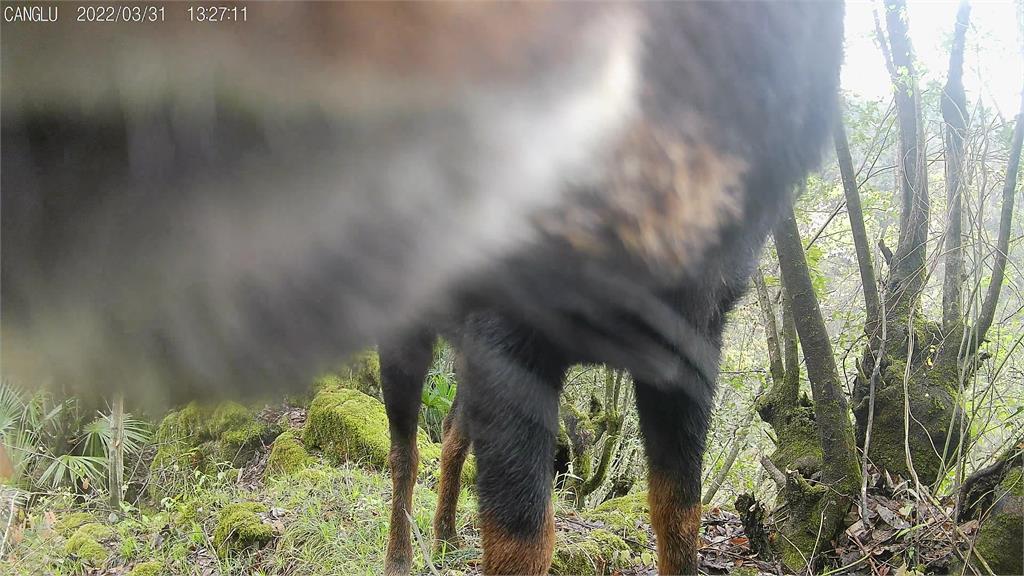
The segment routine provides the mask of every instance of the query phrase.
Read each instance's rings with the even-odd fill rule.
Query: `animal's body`
[[[743,289],[763,242],[796,183],[816,165],[834,114],[841,48],[841,4],[715,3],[622,4],[270,3],[249,6],[264,17],[253,26],[215,29],[191,26],[85,28],[5,26],[3,43],[2,304],[4,375],[31,386],[55,380],[89,386],[115,385],[172,396],[215,388],[236,393],[294,385],[373,338],[396,343],[431,310],[458,317],[466,367],[465,428],[476,445],[486,573],[540,573],[551,559],[550,458],[561,374],[573,361],[605,362],[633,373],[650,467],[650,494],[662,573],[693,571],[700,463],[725,314]],[[394,446],[408,446],[424,361],[418,346],[401,345],[408,353],[384,372]],[[392,456],[397,488],[415,467],[415,457]],[[392,573],[407,569],[408,555],[390,554]]]

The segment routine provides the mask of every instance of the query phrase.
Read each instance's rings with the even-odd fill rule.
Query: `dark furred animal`
[[[552,556],[551,463],[561,375],[574,362],[605,362],[633,373],[650,468],[650,495],[661,573],[694,572],[703,437],[711,407],[724,316],[742,291],[763,241],[794,186],[814,166],[829,132],[839,71],[842,5],[829,3],[707,3],[622,4],[538,3],[266,3],[250,6],[251,25],[215,29],[175,21],[152,27],[5,26],[2,50],[2,347],[4,376],[29,387],[55,381],[174,398],[213,390],[237,393],[299,385],[360,345],[380,338],[391,430],[396,503],[408,509],[417,460],[412,439],[424,363],[423,335],[408,335],[438,313],[455,319],[465,366],[464,426],[449,426],[444,478],[461,461],[469,438],[477,448],[485,573],[542,573]],[[389,548],[389,572],[408,570],[409,534],[397,529]]]
[[[606,179],[574,196],[579,201],[544,215],[541,240],[510,259],[516,278],[484,279],[466,289],[459,325],[450,331],[462,356],[460,397],[445,426],[435,541],[454,542],[454,519],[461,467],[471,442],[477,455],[477,485],[486,574],[546,574],[551,561],[554,533],[551,499],[559,397],[565,370],[576,362],[604,362],[631,370],[649,468],[648,482],[651,522],[656,534],[660,574],[696,574],[701,491],[700,476],[725,317],[743,292],[764,240],[795,183],[812,167],[827,129],[838,66],[839,8],[821,8],[822,45],[801,35],[807,23],[779,6],[713,6],[698,4],[648,7],[640,119],[628,126],[612,150]],[[430,359],[432,333],[414,330],[412,336],[381,344],[382,383],[391,426],[394,496],[386,572],[406,574],[413,558],[407,521],[416,474],[416,428],[420,394]],[[704,78],[673,59],[683,47],[701,51]],[[739,84],[717,96],[703,89],[729,85],[730,79]],[[756,79],[764,84],[741,88],[740,78]],[[509,294],[495,306],[489,295]],[[711,79],[725,69],[727,77]]]

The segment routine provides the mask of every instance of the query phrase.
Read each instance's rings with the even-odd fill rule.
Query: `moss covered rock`
[[[976,549],[985,559],[996,574],[1024,574],[1024,475],[1019,467],[1009,472],[995,490],[996,498],[990,515],[981,524],[975,544]]]
[[[215,472],[217,463],[226,462],[235,467],[243,466],[250,461],[265,444],[270,442],[279,430],[276,426],[271,426],[257,419],[251,410],[239,404],[228,402],[213,408],[205,407],[192,403],[178,411],[169,413],[160,423],[156,436],[158,448],[150,467],[149,494],[156,502],[165,497],[185,492],[194,480],[196,471],[207,474]]]
[[[128,574],[128,576],[158,576],[164,573],[162,563],[153,561],[136,564]]]
[[[258,514],[265,514],[267,510],[266,506],[254,502],[230,503],[220,511],[214,532],[213,543],[220,555],[224,557],[233,552],[254,546],[260,546],[273,538],[273,530],[271,526],[262,522]]]
[[[649,514],[648,491],[640,491],[618,498],[611,499],[604,502],[595,508],[594,513],[601,513],[616,512],[636,517],[645,517]]]
[[[212,455],[197,447],[208,435],[205,423],[209,420],[210,411],[191,403],[180,410],[172,412],[165,416],[157,428],[156,439],[158,449],[150,465],[149,495],[155,501],[159,501],[166,497],[172,497],[187,490],[194,480],[194,471],[208,472],[212,470]]]
[[[91,514],[86,512],[75,512],[62,517],[54,524],[54,528],[62,537],[69,538],[80,527],[85,524],[90,523],[95,521],[95,517]]]
[[[272,444],[265,472],[265,477],[272,478],[279,478],[293,474],[307,467],[313,460],[302,443],[301,434],[295,430],[286,430],[277,437]]]
[[[357,354],[349,361],[346,373],[348,377],[356,383],[356,388],[369,395],[380,398],[381,394],[381,387],[380,364],[378,353],[375,349],[367,349]]]
[[[355,389],[335,387],[327,387],[318,392],[309,408],[303,438],[306,445],[321,449],[333,462],[350,461],[362,461],[373,467],[386,468],[389,446],[389,429],[383,403]]]
[[[161,444],[172,442],[196,443],[204,432],[204,423],[209,417],[208,411],[204,410],[194,402],[181,409],[167,414],[159,425],[156,434],[156,441]]]
[[[606,501],[593,510],[581,512],[580,516],[587,520],[603,523],[606,529],[621,539],[635,552],[639,553],[646,549],[649,540],[647,531],[642,527],[649,522],[649,508],[646,490]]]
[[[353,356],[344,367],[336,372],[322,375],[314,380],[311,389],[314,397],[322,390],[332,388],[348,388],[357,390],[377,399],[381,399],[381,383],[379,358],[375,349],[367,349]]]
[[[610,574],[616,569],[628,567],[632,564],[632,550],[622,538],[607,530],[598,529],[587,532],[559,532],[556,537],[555,548],[550,573],[559,575]]]
[[[373,468],[382,469],[387,468],[390,439],[387,416],[382,402],[355,389],[339,387],[325,387],[314,397],[307,414],[307,421],[302,438],[306,446],[320,449],[334,464],[346,461],[363,463]],[[417,441],[421,465],[435,465],[440,458],[441,446],[431,442],[423,430],[419,428]]]
[[[85,564],[93,566],[102,566],[110,556],[109,550],[100,542],[111,539],[114,535],[114,531],[109,527],[96,523],[88,523],[80,526],[65,543],[64,551],[67,555],[76,557]]]

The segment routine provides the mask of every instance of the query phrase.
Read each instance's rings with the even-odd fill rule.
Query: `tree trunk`
[[[845,517],[859,490],[860,474],[856,458],[854,437],[848,417],[849,412],[835,363],[831,344],[811,281],[799,232],[792,209],[773,231],[786,299],[791,307],[794,324],[798,335],[813,395],[814,417],[823,456],[821,485],[812,484],[804,479],[790,476],[786,491],[788,500],[802,500],[803,506],[791,506],[792,514],[801,509],[811,523],[803,536],[789,539],[799,548],[809,549],[811,556],[827,548],[830,541],[842,530]]]
[[[912,312],[924,287],[929,210],[928,184],[925,157],[925,142],[917,75],[908,29],[905,0],[885,0],[885,16],[889,37],[890,52],[896,75],[893,79],[899,131],[899,163],[901,168],[900,193],[902,204],[899,239],[891,269],[890,288],[889,318],[896,320]]]
[[[798,471],[808,478],[822,469],[822,453],[818,440],[813,408],[808,400],[799,398],[800,378],[799,349],[792,311],[787,298],[783,298],[782,331],[782,352],[776,350],[775,355],[783,355],[775,360],[778,365],[772,368],[771,386],[754,407],[762,420],[771,426],[775,434],[776,448],[770,459],[777,468]],[[758,270],[755,281],[769,348],[779,346],[776,330],[775,315],[772,300],[762,275]]]
[[[119,392],[114,397],[109,418],[111,439],[108,457],[109,464],[108,469],[108,480],[109,502],[115,513],[120,512],[121,498],[121,487],[123,483],[123,474],[124,466],[123,462],[124,450],[124,395]]]
[[[948,219],[945,242],[945,267],[943,289],[943,331],[947,333],[954,328],[962,324],[961,294],[963,266],[962,251],[962,200],[965,183],[964,143],[967,129],[967,111],[966,96],[962,80],[965,40],[970,8],[966,2],[962,2],[958,11],[950,57],[947,79],[941,98],[941,110],[945,124],[945,167]]]
[[[939,476],[943,461],[950,455],[943,448],[949,438],[958,438],[956,403],[958,373],[955,365],[949,370],[936,364],[941,345],[960,338],[947,338],[939,324],[922,318],[919,303],[927,275],[926,267],[929,203],[923,129],[917,78],[903,0],[885,0],[889,50],[899,133],[898,159],[900,196],[902,205],[898,246],[890,260],[884,305],[888,328],[886,342],[880,345],[870,341],[865,348],[860,366],[874,367],[876,350],[885,349],[876,395],[871,433],[872,441],[870,458],[877,465],[905,477],[919,477],[929,483]],[[863,446],[868,424],[870,379],[869,369],[859,370],[854,392],[854,401],[858,443]]]

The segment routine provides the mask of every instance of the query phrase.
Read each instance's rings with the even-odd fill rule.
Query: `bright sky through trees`
[[[980,96],[987,106],[994,106],[1004,118],[1008,119],[1016,113],[1024,78],[1024,22],[1021,15],[1024,0],[973,0],[971,4],[971,27],[967,34],[967,53],[965,57],[964,81],[969,102],[974,103]],[[875,29],[872,11],[877,8],[885,26],[881,2],[852,0],[846,4],[846,50],[842,81],[843,88],[862,97],[874,99],[891,97],[891,85],[880,51],[875,41]],[[957,1],[920,1],[908,0],[910,32],[922,77],[922,87],[927,87],[929,81],[944,83],[948,66],[949,46],[958,5]]]

